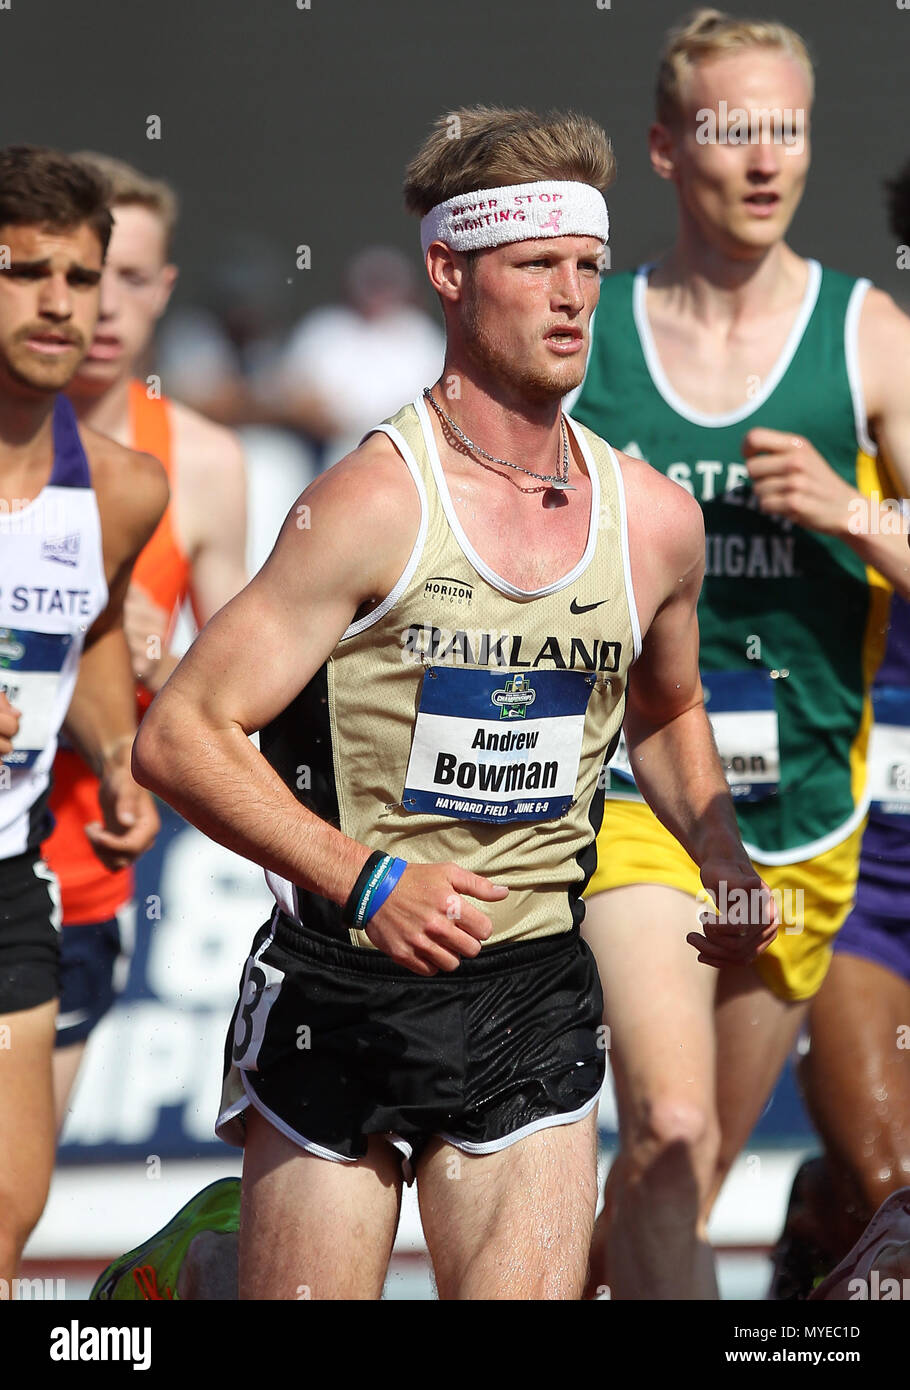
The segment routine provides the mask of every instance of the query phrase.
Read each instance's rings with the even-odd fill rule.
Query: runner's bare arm
[[[897,498],[910,499],[910,318],[883,292],[871,289],[867,295],[859,330],[860,359],[867,400],[870,430],[879,447],[886,470],[895,484]],[[899,529],[893,504],[878,521],[888,521],[888,531],[856,537],[853,548],[890,581],[902,598],[910,598],[910,555],[907,543],[907,517],[902,515]]]
[[[105,572],[109,593],[108,603],[87,634],[76,685],[64,725],[68,736],[101,780],[100,797],[106,825],[86,828],[97,854],[109,868],[119,868],[132,861],[149,846],[159,825],[152,799],[134,783],[129,770],[129,750],[136,729],[135,688],[123,626],[123,604],[134,562],[156,527],[168,502],[166,473],[153,457],[126,449],[88,431],[93,483],[101,519]]]
[[[236,434],[207,420],[203,420],[178,405],[174,409],[176,421],[176,444],[178,461],[185,456],[189,464],[182,471],[179,483],[186,522],[184,529],[191,567],[190,596],[197,623],[200,628],[246,584],[246,474],[243,450]]]
[[[154,702],[141,727],[134,754],[135,775],[211,837],[278,874],[343,905],[372,847],[359,844],[301,805],[247,737],[285,709],[322,666],[357,613],[386,596],[403,572],[419,528],[419,501],[406,467],[387,438],[377,434],[311,485],[290,512],[270,558],[248,586],[209,622]],[[368,927],[370,939],[388,954],[422,975],[456,967],[460,956],[475,954],[490,930],[490,921],[467,901],[457,923],[445,914],[452,891],[495,901],[506,892],[453,865],[411,865]]]
[[[190,598],[197,625],[201,628],[219,609],[239,592],[246,582],[246,479],[242,448],[236,434],[175,403],[171,405],[177,467],[172,512],[190,562]],[[131,582],[125,605],[125,625],[136,677],[152,694],[160,690],[180,659],[165,648],[172,614],[159,607],[141,587]],[[157,644],[148,642],[150,637],[157,637]]]
[[[630,761],[639,788],[656,815],[699,866],[704,886],[715,897],[722,881],[731,889],[758,890],[767,915],[767,897],[742,845],[733,806],[704,706],[698,666],[697,603],[704,571],[704,526],[700,506],[666,478],[658,481],[639,467],[645,493],[631,488],[630,539],[637,595],[641,590],[639,609],[645,629],[641,656],[631,669],[624,726]],[[706,927],[706,938],[689,939],[700,948],[700,958],[709,964],[748,963],[768,945],[776,933],[770,920],[752,921],[746,935],[731,929],[719,920]],[[634,557],[646,543],[649,547],[647,562],[636,565]]]
[[[898,499],[910,496],[910,320],[883,291],[868,291],[858,327],[860,364],[869,427],[892,479],[896,497],[867,498],[835,472],[807,437],[756,427],[744,437],[743,450],[761,510],[840,539],[892,584],[899,596],[910,599],[910,551]]]

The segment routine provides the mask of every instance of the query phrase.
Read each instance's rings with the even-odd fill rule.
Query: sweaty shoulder
[[[700,585],[704,561],[705,534],[703,513],[698,502],[681,486],[644,461],[614,449],[622,474],[628,518],[630,559],[636,596],[641,610],[651,607],[654,612],[686,577]]]
[[[378,432],[315,479],[301,495],[286,524],[299,533],[299,542],[310,550],[313,541],[329,565],[342,562],[355,575],[358,602],[372,608],[394,588],[407,564],[420,530],[421,501],[409,469],[388,436]]]
[[[307,490],[317,497],[323,493],[356,509],[356,516],[350,519],[370,524],[390,525],[394,533],[415,539],[420,517],[420,501],[416,485],[406,463],[388,436],[381,432],[372,434],[359,446],[323,473]]]
[[[169,494],[167,477],[161,463],[151,455],[127,448],[80,424],[80,435],[86,452],[101,519],[105,554],[118,564],[128,557],[135,556],[152,535],[167,505]]]

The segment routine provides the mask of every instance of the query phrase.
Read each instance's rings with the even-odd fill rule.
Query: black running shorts
[[[365,1155],[369,1134],[385,1135],[409,1161],[435,1135],[470,1154],[494,1153],[537,1129],[579,1120],[595,1106],[605,1073],[601,989],[594,957],[576,931],[533,941],[488,947],[453,971],[420,977],[381,953],[340,943],[298,926],[277,910],[255,939],[241,979],[240,997],[227,1035],[223,1101],[216,1128],[222,1139],[243,1144],[242,1113],[252,1103],[277,1129],[309,1151],[330,1159],[355,1160]]]
[[[57,997],[59,986],[59,893],[56,878],[34,849],[23,854],[0,860],[0,1015],[38,1006]]]

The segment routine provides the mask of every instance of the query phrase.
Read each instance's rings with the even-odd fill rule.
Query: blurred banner
[[[228,1151],[212,1132],[220,1095],[223,1047],[244,961],[256,930],[269,915],[272,902],[261,869],[204,837],[166,805],[158,803],[163,827],[155,844],[137,866],[135,950],[125,993],[90,1038],[76,1097],[59,1152],[60,1163],[160,1157],[224,1156]]]

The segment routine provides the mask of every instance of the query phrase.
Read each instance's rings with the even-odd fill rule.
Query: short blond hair
[[[163,180],[152,178],[128,163],[112,156],[92,151],[82,151],[72,157],[107,183],[111,191],[110,206],[142,206],[155,214],[163,224],[165,236],[165,254],[170,257],[179,209],[178,197],[172,187]]]
[[[682,85],[696,63],[755,47],[777,50],[798,61],[803,67],[809,80],[810,100],[814,94],[814,68],[807,44],[796,31],[779,22],[738,19],[715,9],[701,8],[680,24],[669,31],[659,64],[656,92],[657,120],[671,126],[682,113]]]
[[[405,172],[404,195],[407,210],[422,216],[438,204],[456,196],[476,190],[551,179],[584,182],[604,192],[615,178],[616,164],[610,141],[601,127],[590,118],[573,112],[549,111],[545,116],[524,108],[510,109],[479,105],[455,110],[440,116]]]

